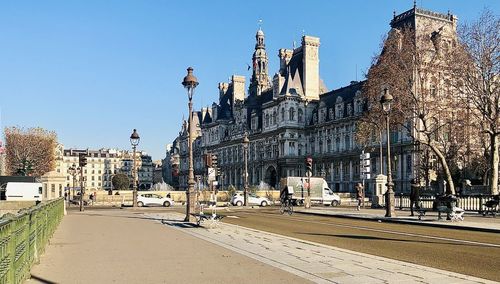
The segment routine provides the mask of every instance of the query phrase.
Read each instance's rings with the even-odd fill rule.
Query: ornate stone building
[[[385,152],[379,153],[378,143],[362,150],[357,144],[355,138],[357,120],[367,108],[362,91],[364,82],[353,81],[350,85],[329,92],[320,77],[319,70],[320,38],[304,35],[299,47],[291,49],[280,49],[278,53],[280,68],[270,79],[268,68],[269,60],[265,46],[265,34],[260,28],[255,35],[256,43],[252,58],[253,70],[247,93],[245,91],[246,77],[233,75],[228,83],[219,83],[219,100],[209,108],[194,113],[196,129],[194,148],[195,174],[202,177],[204,169],[201,157],[205,153],[218,154],[219,184],[224,188],[231,185],[242,189],[244,175],[243,152],[243,138],[246,132],[250,141],[248,152],[248,179],[250,185],[257,186],[263,182],[277,188],[281,177],[305,175],[305,157],[313,157],[313,175],[324,177],[334,191],[349,192],[354,190],[354,185],[360,181],[360,152],[364,150],[371,153],[372,179],[376,174],[385,173]],[[409,190],[409,180],[415,175],[416,149],[411,137],[403,131],[396,131],[391,134],[393,161],[393,178],[396,185],[396,192]],[[406,21],[418,26],[421,22],[428,21],[435,23],[436,29],[443,26],[455,25],[453,16],[435,13],[415,8],[394,17],[391,23],[392,29]],[[187,124],[185,121],[177,140],[180,144],[180,187],[184,189],[187,184]],[[368,181],[368,192],[371,192],[372,181]]]

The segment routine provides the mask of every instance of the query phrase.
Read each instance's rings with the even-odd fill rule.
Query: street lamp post
[[[188,146],[189,158],[188,181],[188,188],[186,192],[186,196],[187,200],[185,221],[191,222],[195,221],[194,217],[190,214],[195,212],[195,205],[194,186],[195,182],[194,178],[193,161],[193,128],[192,105],[192,100],[194,91],[198,84],[197,78],[193,74],[193,69],[194,68],[190,67],[187,69],[188,73],[184,78],[182,84],[187,91],[188,97],[189,120],[188,122],[189,126],[188,131]]]
[[[247,133],[245,132],[243,140],[243,145],[244,165],[244,206],[247,206],[248,204],[248,158],[247,160],[248,153],[248,149],[249,141]]]
[[[391,168],[390,139],[389,116],[391,108],[391,104],[393,99],[392,95],[390,95],[387,88],[386,88],[383,95],[380,100],[380,103],[385,114],[386,120],[386,127],[387,149],[387,189],[385,197],[386,205],[386,213],[385,217],[396,217],[395,210],[395,197],[393,189],[392,175]]]
[[[137,174],[136,161],[136,148],[140,142],[140,138],[136,130],[137,129],[133,129],[133,132],[130,137],[130,141],[133,149],[133,169],[132,173],[133,179],[133,207],[137,207],[137,182],[136,178]]]
[[[70,175],[72,175],[73,179],[73,185],[72,189],[73,193],[73,197],[74,199],[75,192],[76,180],[76,176],[77,176],[80,169],[78,166],[78,169],[74,163],[73,163],[69,170]],[[72,200],[71,199],[71,190],[68,195],[68,201]]]

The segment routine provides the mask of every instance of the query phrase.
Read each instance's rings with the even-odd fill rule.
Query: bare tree
[[[12,175],[15,174],[41,176],[47,172],[54,170],[55,166],[55,160],[56,136],[55,132],[45,130],[41,128],[30,128],[26,129],[15,127],[5,127],[6,151],[7,172]]]
[[[451,27],[437,29],[432,24],[427,25],[423,24],[416,29],[410,25],[392,29],[388,37],[384,40],[382,52],[374,58],[374,63],[369,71],[364,89],[369,105],[369,109],[364,120],[375,121],[383,113],[379,101],[384,91],[389,91],[394,98],[390,115],[391,127],[397,131],[412,138],[414,142],[427,147],[433,152],[442,168],[444,178],[447,182],[446,194],[455,194],[454,184],[447,160],[445,144],[454,143],[457,127],[462,119],[461,105],[455,97],[450,81],[446,57],[454,38],[454,31]]]
[[[453,73],[455,86],[459,90],[464,105],[470,108],[468,113],[474,117],[480,130],[489,137],[489,185],[491,194],[498,194],[499,146],[500,124],[500,92],[499,88],[500,82],[500,18],[491,11],[486,9],[474,23],[462,25],[459,30],[459,44],[450,57],[450,66]]]

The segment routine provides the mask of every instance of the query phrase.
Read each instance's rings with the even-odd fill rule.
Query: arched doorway
[[[266,170],[265,178],[265,182],[270,186],[276,188],[277,186],[277,173],[275,168],[273,167],[275,166],[269,166]]]

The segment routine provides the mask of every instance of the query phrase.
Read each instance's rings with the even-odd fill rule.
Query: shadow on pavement
[[[51,281],[37,276],[35,275],[31,275],[31,280],[34,280],[41,283],[50,284],[56,284],[56,282]]]
[[[306,233],[296,232],[297,234],[317,236],[322,236],[333,237],[353,239],[364,240],[386,241],[405,242],[411,243],[434,244],[442,244],[460,246],[483,247],[492,247],[488,245],[474,244],[467,243],[463,244],[459,243],[450,241],[451,242],[441,241],[437,240],[433,242],[432,241],[414,240],[399,239],[393,238],[388,238],[372,236],[349,235],[328,234],[318,233]]]

